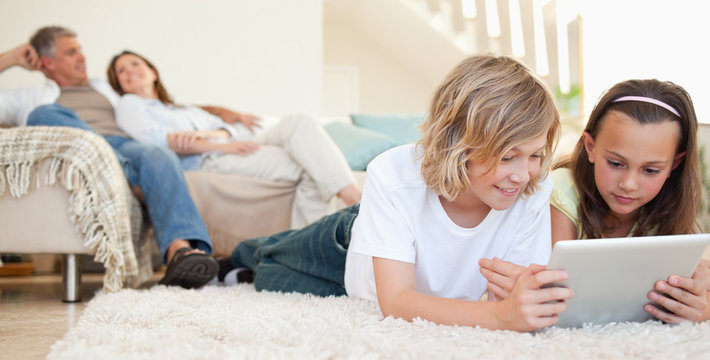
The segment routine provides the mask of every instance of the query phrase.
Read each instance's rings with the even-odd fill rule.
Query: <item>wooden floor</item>
[[[58,340],[75,324],[86,305],[97,291],[101,290],[103,274],[84,274],[82,278],[81,293],[82,302],[69,304],[61,301],[63,293],[62,278],[60,274],[9,277],[0,276],[0,359],[44,359],[49,353],[52,345]],[[153,276],[143,287],[149,287],[155,284],[163,275],[162,271],[158,271]]]

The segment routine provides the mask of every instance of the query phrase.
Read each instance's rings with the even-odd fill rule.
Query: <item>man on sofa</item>
[[[160,284],[195,288],[204,285],[218,273],[217,261],[211,256],[212,246],[206,227],[189,193],[179,160],[174,153],[155,146],[145,145],[131,139],[115,124],[113,104],[119,99],[106,81],[87,79],[84,57],[74,32],[63,27],[51,26],[39,29],[32,37],[29,44],[23,44],[0,54],[0,73],[11,66],[20,66],[30,70],[40,70],[49,80],[45,86],[25,88],[0,92],[0,124],[13,122],[17,125],[69,126],[96,132],[104,137],[114,150],[129,183],[140,196],[146,206],[163,260],[168,264],[165,276],[160,280]]]

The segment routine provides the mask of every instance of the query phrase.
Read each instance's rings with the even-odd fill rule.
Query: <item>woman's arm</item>
[[[454,325],[479,326],[491,329],[505,329],[521,331],[529,331],[553,325],[558,321],[558,314],[568,308],[565,300],[572,296],[571,290],[557,287],[541,289],[542,284],[566,280],[566,273],[559,271],[545,271],[534,274],[529,270],[519,276],[510,297],[500,302],[483,302],[452,299],[423,294],[416,291],[415,269],[413,264],[387,259],[374,257],[373,260],[378,301],[383,315],[410,320],[419,317],[439,324]]]
[[[255,152],[260,147],[257,143],[246,141],[233,141],[226,143],[213,142],[203,135],[209,135],[210,131],[186,131],[184,132],[178,132],[167,134],[166,138],[168,148],[180,155],[187,155],[200,154],[212,151],[235,154],[245,156]],[[226,133],[226,132],[218,130],[216,132]],[[210,138],[214,138],[212,135]]]

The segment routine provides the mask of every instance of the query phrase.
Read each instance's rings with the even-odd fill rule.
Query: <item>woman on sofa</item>
[[[156,67],[144,57],[129,51],[124,51],[113,58],[107,71],[110,84],[122,97],[116,108],[116,121],[122,129],[136,140],[169,148],[178,154],[185,170],[200,170],[245,175],[275,181],[291,182],[297,187],[292,211],[291,228],[298,228],[313,222],[329,212],[329,200],[336,194],[348,206],[360,201],[361,192],[340,150],[316,122],[306,115],[295,115],[283,118],[277,125],[260,135],[254,136],[252,128],[255,124],[253,116],[239,114],[220,108],[210,107],[200,108],[175,104],[162,84]]]

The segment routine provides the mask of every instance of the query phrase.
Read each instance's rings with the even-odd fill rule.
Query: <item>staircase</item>
[[[348,22],[353,29],[360,31],[384,49],[414,76],[421,78],[424,84],[437,84],[453,66],[466,56],[473,54],[489,53],[514,57],[530,67],[557,95],[563,112],[578,116],[581,112],[580,89],[582,88],[581,19],[575,12],[564,7],[572,2],[566,0],[324,0],[326,21]],[[326,61],[324,78],[329,79],[329,66]],[[350,73],[357,77],[357,65]],[[327,84],[324,92],[329,93]],[[343,71],[342,65],[337,68]]]

